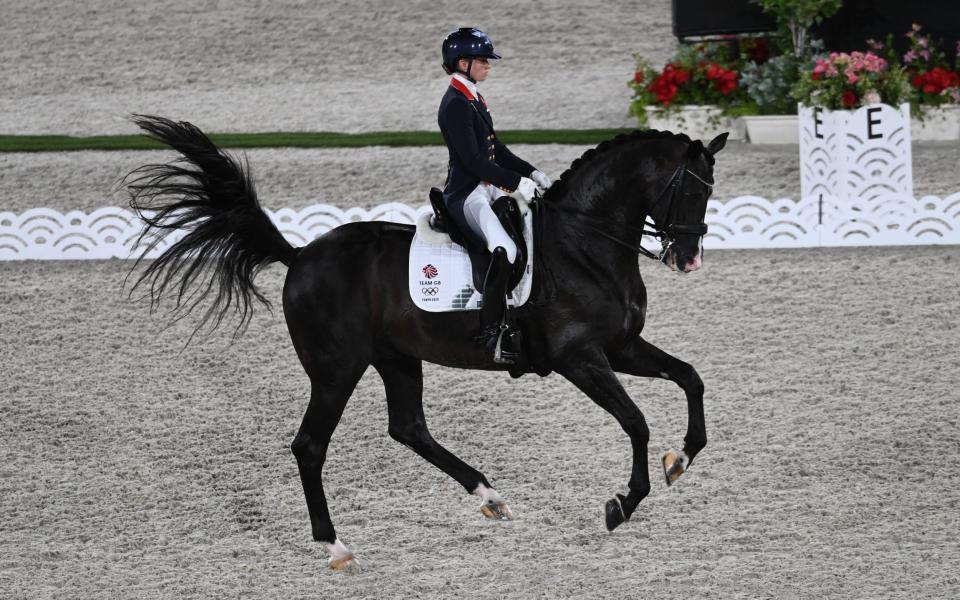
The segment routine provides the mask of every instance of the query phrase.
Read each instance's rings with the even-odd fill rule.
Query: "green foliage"
[[[778,114],[797,114],[797,104],[791,93],[792,89],[799,81],[801,72],[811,70],[814,62],[812,58],[799,59],[792,54],[784,54],[773,58],[763,64],[748,63],[741,74],[741,80],[751,101],[756,105],[756,112],[763,115]]]
[[[773,16],[781,23],[797,23],[805,28],[835,14],[842,7],[842,0],[753,0],[764,12]]]
[[[760,6],[764,12],[775,17],[778,23],[780,35],[791,41],[795,56],[799,58],[808,53],[807,34],[809,27],[835,14],[842,7],[842,0],[750,0]]]

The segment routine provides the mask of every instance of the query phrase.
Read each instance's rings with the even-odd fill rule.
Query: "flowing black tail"
[[[194,125],[154,116],[135,115],[132,121],[151,136],[181,153],[183,158],[169,164],[150,164],[139,167],[126,176],[123,182],[130,194],[130,205],[146,224],[137,243],[148,243],[133,268],[172,231],[183,230],[187,233],[155,259],[136,280],[132,290],[149,281],[151,306],[157,308],[164,293],[171,288],[176,290],[176,303],[172,312],[177,319],[182,318],[215,292],[215,297],[197,327],[195,333],[213,318],[213,330],[219,325],[232,306],[241,314],[236,334],[243,332],[251,317],[255,299],[270,308],[270,303],[253,283],[254,276],[266,265],[279,261],[289,266],[298,252],[283,236],[261,208],[245,160],[243,165],[219,148]]]

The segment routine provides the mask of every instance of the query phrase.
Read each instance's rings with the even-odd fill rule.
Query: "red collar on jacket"
[[[463,94],[469,101],[475,101],[478,96],[480,100],[486,107],[486,102],[477,90],[476,97],[471,90],[461,79],[455,75],[451,78],[450,85]]]

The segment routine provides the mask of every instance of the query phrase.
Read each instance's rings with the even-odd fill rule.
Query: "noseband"
[[[688,169],[685,159],[673,173],[647,214],[652,222],[644,222],[644,227],[640,228],[625,224],[597,218],[579,211],[538,200],[538,205],[576,216],[581,220],[595,222],[599,227],[592,226],[589,222],[582,223],[585,227],[604,237],[637,253],[661,262],[665,259],[667,251],[675,242],[676,235],[706,235],[708,228],[705,223],[679,225],[670,223],[675,208],[674,201],[675,197],[682,186],[684,176],[688,174],[708,188],[713,188],[714,181],[707,181]],[[633,233],[656,238],[661,241],[661,250],[658,255],[640,245],[635,245],[607,232],[612,228],[621,228]],[[663,221],[667,224],[663,227],[659,227],[652,215],[665,199],[667,204]]]
[[[688,174],[711,190],[715,182],[705,180],[689,170],[685,160],[677,168],[647,214],[650,219],[650,224],[645,221],[644,226],[650,226],[654,230],[642,229],[642,235],[654,237],[661,241],[662,248],[658,256],[640,245],[636,251],[654,260],[663,261],[669,248],[674,244],[677,235],[691,235],[704,236],[708,230],[708,226],[703,222],[695,224],[681,225],[671,223],[671,218],[674,214],[674,198],[682,186],[684,176]],[[664,216],[665,227],[657,227],[653,214],[662,202],[667,197],[667,206]]]

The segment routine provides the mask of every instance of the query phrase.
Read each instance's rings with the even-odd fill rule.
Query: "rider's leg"
[[[476,338],[477,342],[484,346],[495,362],[505,364],[515,364],[520,345],[513,335],[503,335],[507,333],[506,310],[506,295],[511,273],[511,266],[507,258],[506,249],[498,246],[493,251],[490,264],[484,281],[483,302],[479,312],[480,320],[480,331]]]
[[[517,348],[505,347],[501,340],[504,328],[506,313],[506,296],[512,265],[516,258],[517,248],[513,241],[506,232],[490,206],[490,200],[494,195],[499,196],[499,190],[493,186],[482,184],[469,195],[464,205],[464,211],[467,222],[474,231],[482,236],[492,254],[491,261],[484,281],[483,302],[480,312],[480,332],[476,340],[490,352],[496,362],[509,364],[515,362]],[[498,343],[501,351],[497,353]]]
[[[515,263],[517,253],[516,246],[503,227],[490,205],[491,201],[503,194],[499,189],[488,184],[481,183],[466,199],[464,205],[464,216],[470,228],[484,239],[488,250],[492,252],[498,247],[503,247],[506,253],[509,264]]]
[[[509,283],[510,273],[510,265],[505,248],[498,246],[493,250],[489,267],[484,280],[483,301],[480,311],[481,330],[499,330],[506,308],[506,291]]]

